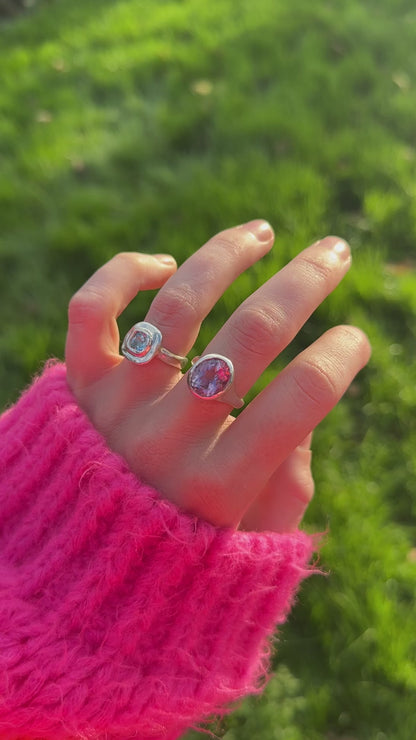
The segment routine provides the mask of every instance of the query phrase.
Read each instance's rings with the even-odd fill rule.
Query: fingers
[[[148,255],[137,253],[120,253],[98,270],[71,299],[68,313],[69,321],[66,345],[66,361],[70,382],[79,385],[85,385],[93,381],[120,362],[119,349],[119,336],[116,319],[140,290],[160,288],[176,269],[175,260],[168,255]]]
[[[308,441],[307,445],[299,445],[279,467],[268,482],[266,487],[249,508],[242,520],[240,528],[249,531],[260,531],[289,532],[294,530],[298,527],[313,496],[314,490],[314,483],[311,468],[311,461],[312,455]],[[307,435],[309,440],[311,435]]]
[[[235,377],[233,390],[237,397],[243,397],[265,369],[294,337],[311,314],[338,284],[350,267],[351,260],[349,246],[337,237],[328,237],[303,251],[255,292],[237,309],[208,346],[204,354],[212,353],[224,355],[234,363]],[[206,424],[211,423],[214,427],[226,418],[231,407],[221,401],[203,401],[193,398],[184,379],[173,390],[172,402],[176,408],[180,408],[184,426],[198,424],[200,417],[204,418]]]
[[[179,371],[157,360],[141,368],[121,359],[116,319],[140,289],[162,287],[145,318],[162,330],[163,345],[172,352],[186,355],[195,338],[202,320],[235,277],[266,253],[272,245],[273,233],[263,221],[255,221],[219,234],[186,261],[175,275],[175,262],[166,263],[147,255],[121,253],[99,270],[70,301],[67,346],[67,364],[70,383],[84,388],[100,378],[98,414],[104,406],[106,419],[96,425],[110,432],[113,448],[121,452],[135,470],[177,503],[219,525],[237,526],[246,512],[245,526],[288,530],[298,523],[311,492],[311,480],[300,443],[338,401],[359,369],[367,362],[370,353],[368,342],[360,330],[341,326],[328,332],[294,360],[235,420],[228,415],[230,406],[217,401],[204,401],[193,397]],[[309,247],[247,299],[221,329],[206,351],[228,356],[234,362],[237,394],[243,396],[271,361],[288,344],[313,311],[344,276],[350,265],[349,247],[336,237],[329,237]],[[207,490],[194,485],[196,479],[215,483]],[[89,417],[96,421],[98,411],[93,409]],[[290,490],[290,497],[280,492]],[[191,500],[195,490],[198,500]],[[152,448],[153,458],[146,453]]]
[[[228,356],[232,361],[235,369],[235,389],[237,396],[244,396],[265,369],[295,336],[312,313],[343,278],[351,263],[350,251],[348,245],[337,237],[327,237],[302,252],[254,293],[239,307],[225,324],[207,348],[205,353],[215,353]]]
[[[154,324],[161,330],[164,341],[171,351],[185,356],[193,346],[203,320],[232,282],[244,271],[268,252],[272,246],[274,235],[270,225],[261,220],[255,220],[241,226],[226,230],[216,235],[188,259],[156,296],[145,319]]]
[[[255,220],[248,223],[219,233],[210,240],[185,262],[157,294],[145,319],[159,328],[162,334],[164,347],[175,354],[186,355],[193,345],[198,334],[202,321],[232,282],[245,270],[267,253],[272,247],[274,235],[270,225],[262,220]],[[117,371],[119,379],[127,394],[138,397],[142,393],[159,397],[173,386],[181,377],[180,372],[159,361],[139,369],[126,360],[120,366]]]
[[[330,330],[292,361],[272,383],[263,391],[252,402],[224,432],[213,456],[213,463],[217,469],[225,471],[226,478],[233,483],[230,496],[223,504],[221,515],[230,522],[238,522],[251,503],[256,491],[263,490],[280,465],[329,412],[341,398],[356,374],[367,363],[371,352],[367,338],[361,331],[352,327],[340,326]]]

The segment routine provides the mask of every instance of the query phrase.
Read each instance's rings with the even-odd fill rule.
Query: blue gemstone
[[[151,337],[146,332],[142,331],[136,331],[129,341],[129,346],[131,350],[135,353],[139,355],[143,355],[147,354],[151,346]]]

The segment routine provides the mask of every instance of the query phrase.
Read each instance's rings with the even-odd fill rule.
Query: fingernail
[[[150,255],[160,263],[165,264],[170,266],[177,263],[174,257],[168,254],[152,254],[154,255]]]
[[[349,260],[351,257],[351,253],[350,248],[347,242],[335,236],[329,236],[319,242],[323,245],[328,248],[342,260],[345,261]]]
[[[256,237],[258,241],[263,242],[267,242],[271,241],[274,237],[274,233],[272,228],[268,222],[263,220],[255,220],[246,224],[246,228]]]

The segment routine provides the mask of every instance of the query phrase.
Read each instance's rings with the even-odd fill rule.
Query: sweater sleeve
[[[250,533],[217,528],[180,510],[130,471],[123,459],[111,451],[80,409],[66,383],[65,365],[52,363],[13,407],[0,417],[0,740],[36,739],[59,740],[78,738],[117,740],[132,738],[173,739],[214,714],[225,714],[230,703],[258,690],[267,671],[273,629],[285,620],[300,581],[311,572],[307,565],[313,551],[313,539],[300,531],[292,534]]]

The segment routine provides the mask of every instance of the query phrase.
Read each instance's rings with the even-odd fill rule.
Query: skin
[[[235,418],[230,405],[216,400],[204,401],[191,395],[184,374],[156,358],[147,365],[137,366],[121,356],[117,318],[140,290],[160,288],[144,319],[161,329],[164,346],[178,354],[188,355],[198,334],[201,322],[232,281],[273,248],[274,235],[270,225],[257,219],[214,236],[178,269],[173,256],[120,253],[98,270],[70,300],[66,358],[69,384],[76,398],[113,450],[121,454],[134,472],[182,508],[217,525],[262,531],[290,532],[298,526],[313,495],[310,442],[312,431],[337,403],[357,373],[370,359],[370,344],[361,330],[350,326],[334,326],[298,356]],[[337,237],[329,236],[304,250],[241,304],[211,341],[204,353],[223,354],[232,360],[235,370],[234,390],[242,398],[273,359],[290,343],[307,319],[344,276],[352,263],[349,246]]]

